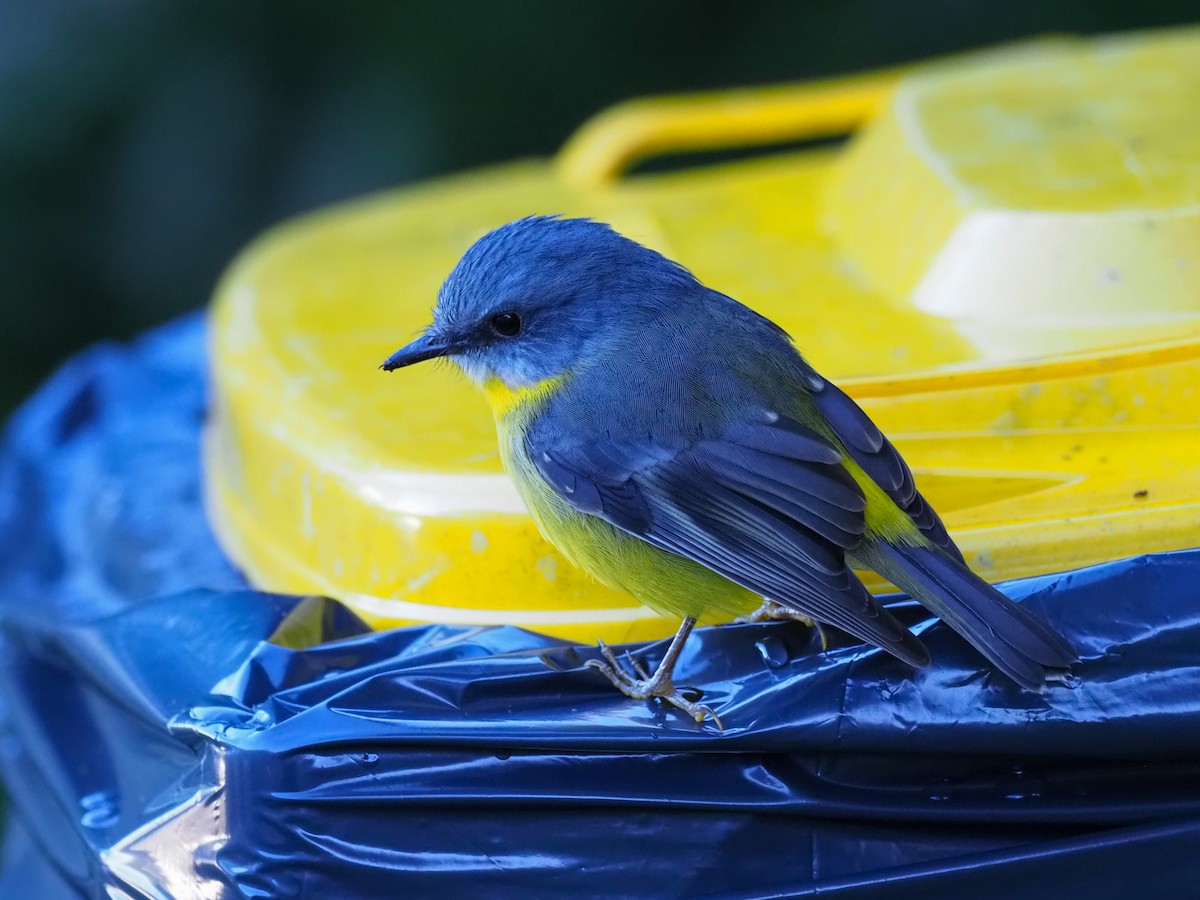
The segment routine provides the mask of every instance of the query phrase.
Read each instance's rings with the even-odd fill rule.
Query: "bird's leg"
[[[691,715],[697,722],[701,722],[707,717],[712,719],[719,728],[723,728],[720,719],[709,707],[697,704],[684,698],[673,683],[673,671],[685,643],[696,623],[695,618],[687,617],[683,621],[662,660],[652,675],[634,658],[625,654],[637,677],[633,677],[612,651],[603,641],[599,641],[599,650],[604,660],[589,660],[586,665],[597,669],[610,680],[617,689],[632,699],[644,699],[659,698]]]
[[[794,610],[765,597],[762,603],[758,609],[747,615],[739,617],[734,621],[741,623],[758,623],[774,621],[796,621],[815,629],[820,637],[822,650],[827,650],[829,645],[828,638],[822,624]]]

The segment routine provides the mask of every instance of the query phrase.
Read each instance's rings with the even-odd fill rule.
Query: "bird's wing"
[[[770,415],[765,421],[731,424],[720,437],[666,445],[648,438],[640,443],[619,443],[601,436],[590,441],[545,439],[536,429],[526,434],[528,453],[545,482],[576,510],[597,517],[653,545],[699,563],[746,588],[877,645],[915,666],[926,665],[929,656],[918,640],[871,596],[845,561],[845,551],[857,545],[865,530],[863,493],[841,464],[842,453],[834,444],[798,422]]]
[[[917,490],[911,471],[889,440],[854,401],[832,383],[821,380],[811,395],[816,408],[830,426],[850,456],[872,480],[882,488],[899,508],[909,515],[924,536],[959,562],[963,562],[962,554],[948,534],[938,515]]]

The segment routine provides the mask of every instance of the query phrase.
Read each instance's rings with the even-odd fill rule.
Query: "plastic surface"
[[[1200,868],[1200,550],[1139,559],[1010,584],[1008,591],[1043,614],[1081,650],[1076,680],[1036,696],[980,671],[978,656],[941,625],[921,625],[936,664],[916,676],[883,654],[853,646],[819,654],[809,633],[789,624],[708,628],[695,633],[679,666],[680,679],[702,686],[727,725],[721,734],[653,704],[629,702],[580,662],[594,652],[515,628],[415,627],[374,634],[338,603],[249,592],[216,549],[198,501],[204,329],[195,318],[151,335],[129,349],[101,348],[72,363],[14,418],[0,460],[0,767],[16,816],[6,834],[0,896],[37,898],[428,897],[632,897],[1061,898],[1191,897]],[[636,651],[656,659],[662,644]]]
[[[676,627],[570,566],[540,538],[499,465],[490,413],[467,381],[432,365],[385,377],[377,365],[425,323],[439,284],[469,242],[488,228],[531,212],[592,215],[690,265],[705,282],[763,311],[789,329],[814,365],[863,403],[912,464],[919,483],[978,572],[993,581],[1196,544],[1200,519],[1200,316],[1200,183],[1195,176],[1200,134],[1200,32],[1194,29],[1098,40],[1050,40],[923,66],[906,73],[795,87],[634,101],[586,125],[555,161],[526,162],[436,182],[339,208],[284,226],[249,249],[224,279],[215,313],[213,360],[219,406],[207,449],[211,509],[225,547],[263,588],[336,595],[377,626],[414,621],[520,625],[580,641],[641,639],[668,634]],[[862,124],[848,149],[797,152],[667,174],[621,175],[631,164],[656,153],[819,135]]]

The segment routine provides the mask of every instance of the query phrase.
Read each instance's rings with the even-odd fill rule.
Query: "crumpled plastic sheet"
[[[513,628],[415,627],[375,634],[336,601],[255,593],[221,554],[203,518],[198,446],[205,408],[203,322],[192,317],[122,348],[100,347],[71,362],[13,418],[0,459],[0,768],[12,802],[0,878],[0,897],[797,897],[880,898],[1195,897],[1200,866],[1200,550],[1146,557],[1008,584],[1005,590],[1052,621],[1082,652],[1072,680],[1036,696],[987,671],[966,643],[901,598],[899,610],[921,629],[936,662],[918,674],[878,651],[850,645],[821,653],[810,632],[790,623],[703,628],[689,641],[678,671],[724,718],[721,733],[655,703],[628,701],[583,662],[596,652]],[[663,643],[633,650],[654,663]]]

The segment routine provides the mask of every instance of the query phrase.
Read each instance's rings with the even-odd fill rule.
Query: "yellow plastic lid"
[[[582,129],[555,161],[523,162],[420,185],[297,220],[267,234],[239,257],[219,288],[213,314],[212,359],[216,399],[205,446],[209,511],[227,552],[265,589],[337,596],[379,627],[410,622],[511,623],[583,641],[647,639],[676,627],[575,569],[541,539],[499,465],[490,413],[472,387],[446,367],[422,366],[388,377],[376,366],[425,323],[443,277],[474,238],[505,221],[537,212],[593,216],[683,262],[705,282],[780,321],[819,370],[841,383],[894,439],[974,568],[993,580],[1070,568],[1147,551],[1193,546],[1200,536],[1200,122],[1200,30],[1181,30],[1088,41],[1053,40],[934,63],[913,70],[811,85],[636,101],[603,114]],[[789,153],[675,173],[626,176],[631,165],[653,154],[856,131],[848,149]]]

